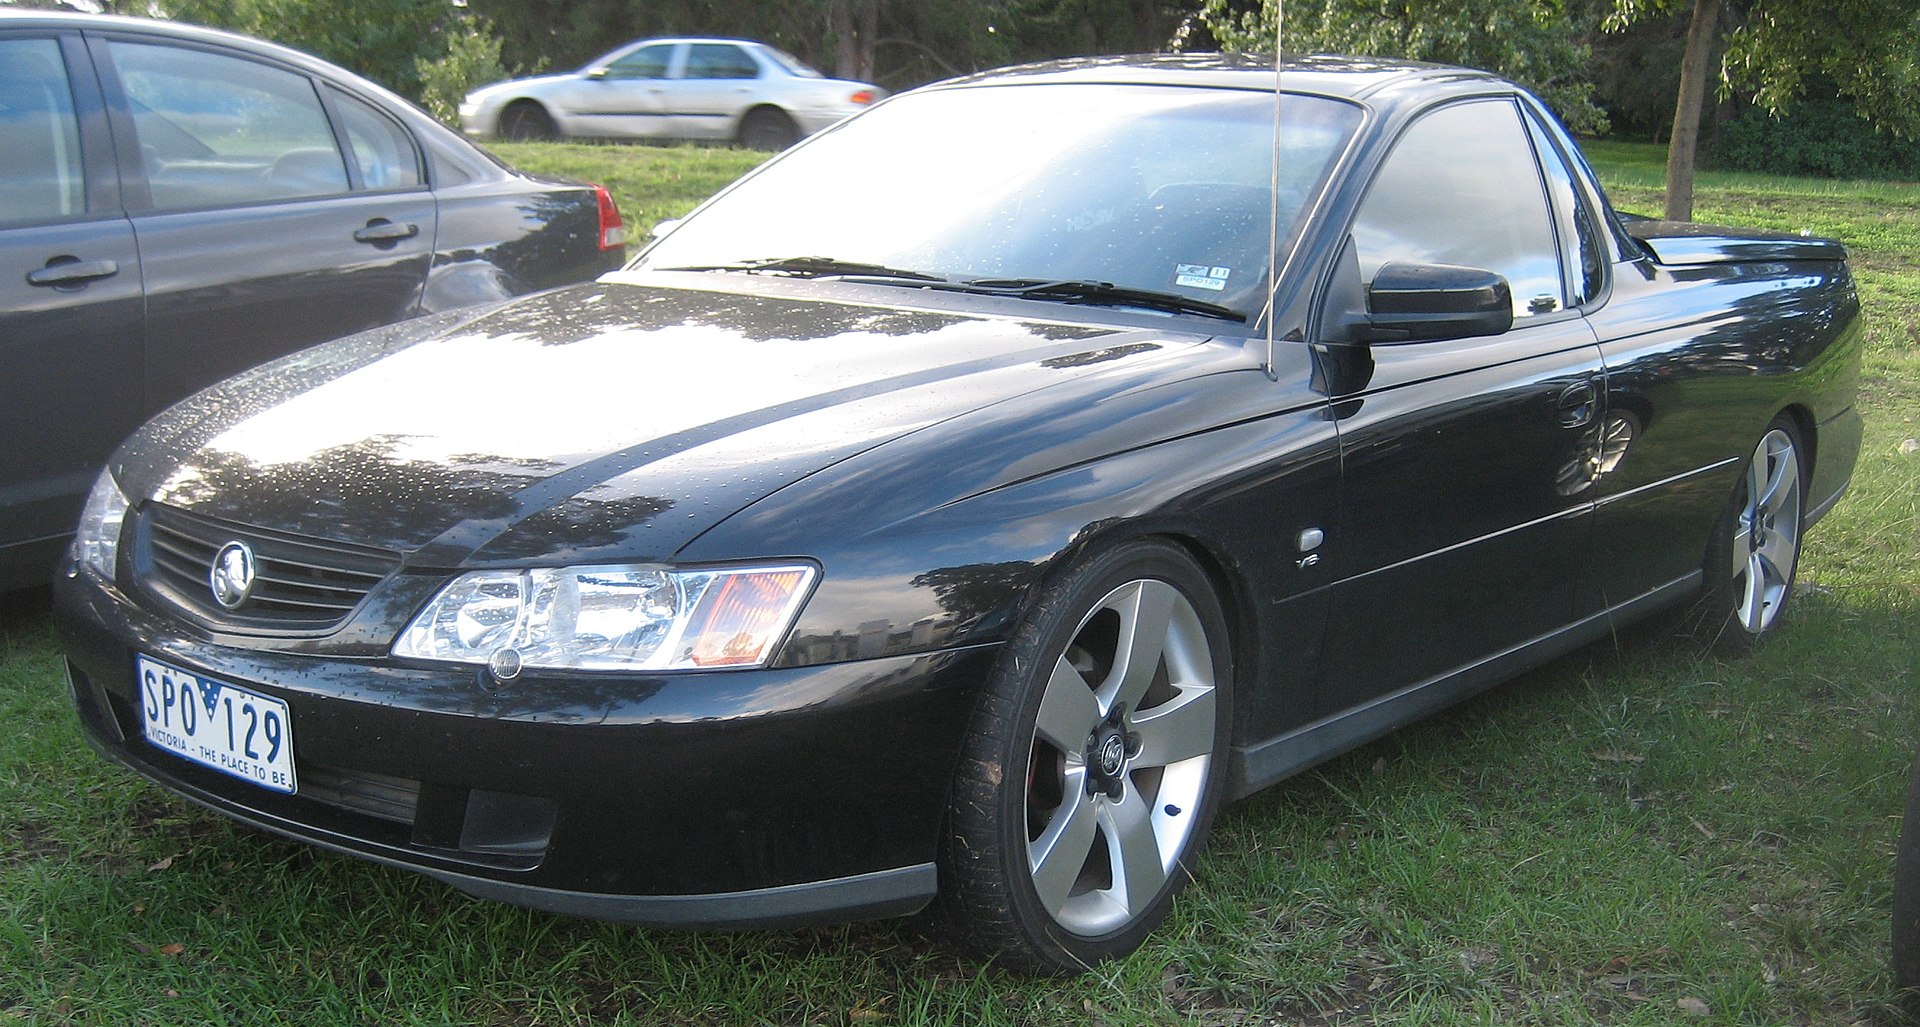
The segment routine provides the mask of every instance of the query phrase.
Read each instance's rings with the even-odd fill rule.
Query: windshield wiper
[[[1189,313],[1242,322],[1248,320],[1245,313],[1227,306],[1171,293],[1125,286],[1094,280],[998,279],[983,278],[950,282],[940,287],[966,292],[1078,303],[1137,307],[1180,313]]]
[[[660,269],[672,271],[710,271],[779,274],[810,278],[831,277],[871,277],[942,283],[948,281],[941,277],[917,271],[889,267],[884,265],[817,256],[797,256],[758,259],[726,264],[672,267]]]

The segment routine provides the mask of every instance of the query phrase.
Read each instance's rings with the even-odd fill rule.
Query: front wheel
[[[1749,650],[1778,625],[1792,593],[1803,532],[1805,471],[1799,434],[1792,419],[1777,417],[1759,441],[1719,523],[1706,563],[1707,591],[1701,625],[1716,648],[1738,654]]]
[[[1106,552],[1078,566],[1045,592],[1004,652],[970,725],[953,793],[942,854],[941,916],[963,946],[1026,970],[1072,972],[1130,953],[1166,915],[1202,846],[1222,787],[1232,708],[1232,668],[1225,614],[1206,575],[1182,549],[1163,542],[1136,542]]]
[[[502,112],[500,119],[500,134],[503,139],[514,142],[530,142],[551,141],[558,138],[557,126],[551,116],[538,103],[523,100],[513,103]]]

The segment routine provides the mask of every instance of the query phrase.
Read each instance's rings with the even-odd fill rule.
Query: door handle
[[[55,257],[47,262],[46,266],[28,273],[26,279],[30,285],[59,287],[78,285],[91,280],[116,275],[118,270],[117,262],[110,260],[83,261],[70,257]]]
[[[417,235],[419,230],[415,223],[397,223],[378,218],[368,222],[366,226],[354,232],[353,237],[356,241],[373,244],[394,242]]]
[[[1590,424],[1594,419],[1599,402],[1599,390],[1593,378],[1566,387],[1559,395],[1557,402],[1559,425],[1568,428],[1579,428]]]

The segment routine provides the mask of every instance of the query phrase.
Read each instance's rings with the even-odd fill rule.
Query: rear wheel
[[[778,109],[762,107],[750,111],[743,117],[738,135],[741,145],[754,150],[771,151],[783,150],[798,140],[798,131],[790,117]]]
[[[1182,550],[1164,542],[1138,542],[1108,551],[1075,569],[1047,591],[1007,648],[973,718],[953,791],[942,861],[941,915],[958,941],[982,954],[1028,970],[1069,973],[1133,951],[1165,916],[1203,844],[1222,785],[1232,706],[1230,647],[1224,613],[1205,574]]]
[[[506,140],[519,142],[555,140],[558,135],[557,128],[551,116],[538,104],[531,101],[523,100],[509,105],[502,113],[500,121],[500,135]]]
[[[1706,564],[1707,586],[1700,626],[1717,649],[1738,654],[1749,650],[1779,624],[1793,589],[1803,529],[1804,506],[1802,445],[1794,421],[1784,416],[1775,420],[1759,441],[1721,519]]]

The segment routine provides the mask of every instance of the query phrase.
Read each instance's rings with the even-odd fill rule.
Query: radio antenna
[[[1274,43],[1275,97],[1273,105],[1273,147],[1270,182],[1269,255],[1267,278],[1266,358],[1264,370],[1269,378],[1277,380],[1275,360],[1275,323],[1277,319],[1276,294],[1279,265],[1279,201],[1282,121],[1281,102],[1282,95],[1281,80],[1285,49],[1283,44],[1284,0],[1273,0],[1274,18]]]

